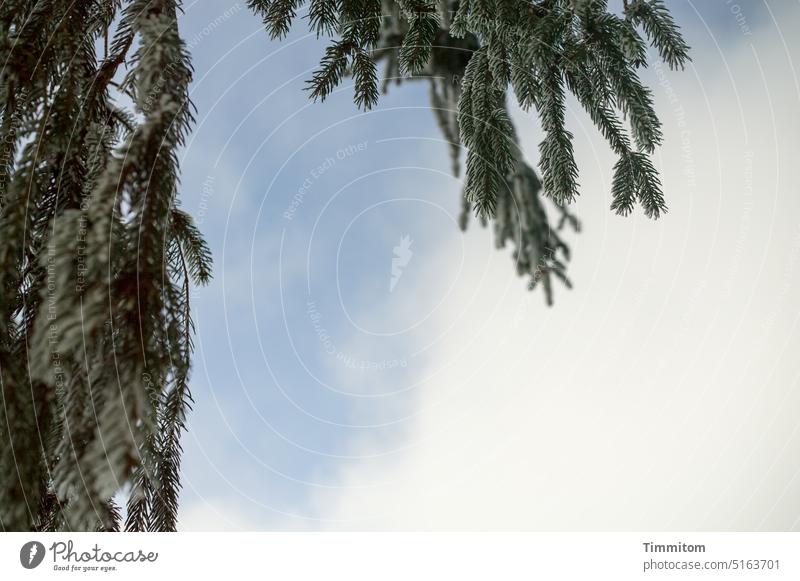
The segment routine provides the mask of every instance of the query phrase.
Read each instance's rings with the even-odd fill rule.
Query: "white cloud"
[[[435,529],[800,529],[800,432],[796,410],[800,409],[797,310],[800,253],[797,88],[790,63],[773,29],[756,33],[754,50],[744,43],[722,56],[711,50],[695,52],[696,68],[668,76],[677,101],[652,77],[667,139],[658,156],[671,213],[656,224],[638,216],[619,218],[608,211],[611,157],[583,116],[573,119],[583,192],[578,208],[587,230],[574,240],[573,291],[559,289],[554,309],[545,309],[538,293],[527,295],[512,275],[508,256],[490,249],[486,232],[472,231],[467,237],[467,267],[459,274],[454,294],[438,308],[426,336],[434,341],[426,353],[431,364],[416,378],[425,382],[412,393],[413,416],[404,423],[405,439],[390,449],[365,434],[353,440],[352,453],[364,458],[341,469],[337,488],[316,494],[311,502],[333,528]],[[460,251],[455,235],[450,246],[425,259],[429,271],[416,279],[420,310],[435,303],[436,295],[424,282],[456,276],[447,257]]]
[[[179,526],[179,530],[196,532],[205,531],[240,531],[254,528],[254,524],[238,508],[233,508],[226,503],[224,499],[217,498],[207,500],[203,502],[193,502],[182,508]]]

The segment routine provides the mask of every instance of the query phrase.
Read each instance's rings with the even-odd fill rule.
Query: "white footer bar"
[[[381,581],[452,580],[531,580],[558,581],[698,579],[703,580],[759,580],[800,581],[800,533],[299,533],[181,533],[177,534],[85,533],[66,534],[0,533],[0,579],[94,578],[121,580],[192,579],[245,579]]]

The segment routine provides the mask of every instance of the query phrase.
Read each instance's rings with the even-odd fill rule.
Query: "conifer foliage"
[[[626,216],[639,204],[647,216],[657,219],[667,208],[660,181],[649,156],[661,142],[660,123],[654,111],[651,91],[641,82],[637,71],[647,65],[648,43],[672,69],[682,69],[689,59],[688,48],[662,0],[625,0],[620,14],[611,11],[606,0],[309,0],[308,19],[312,32],[332,37],[319,66],[307,85],[313,99],[325,100],[349,73],[354,77],[354,101],[365,110],[376,104],[379,83],[373,61],[386,60],[384,79],[427,79],[432,85],[432,105],[445,137],[453,145],[454,171],[457,175],[459,145],[466,149],[463,226],[472,211],[485,223],[493,220],[498,247],[512,242],[518,273],[529,276],[531,288],[542,282],[548,302],[552,301],[552,275],[569,285],[565,266],[570,251],[557,232],[566,223],[578,229],[578,220],[565,208],[579,193],[578,169],[573,153],[573,136],[566,124],[566,94],[572,93],[610,145],[618,159],[613,169],[611,209]],[[542,184],[523,159],[507,109],[509,89],[524,110],[535,109],[545,136],[539,147]],[[303,3],[298,0],[248,0],[251,7],[261,15],[272,38],[284,38]],[[560,224],[552,229],[538,195],[540,191],[556,205]]]
[[[0,530],[176,530],[182,434],[191,402],[188,381],[192,351],[191,285],[207,283],[211,275],[211,254],[190,216],[179,208],[179,153],[193,122],[189,90],[193,68],[179,32],[180,0],[5,0],[0,6],[0,476]],[[612,209],[626,215],[638,204],[653,218],[667,209],[657,175],[649,156],[662,139],[650,92],[639,80],[636,70],[646,65],[648,41],[671,68],[684,67],[688,50],[665,6],[658,0],[628,0],[617,15],[602,0],[309,0],[305,17],[314,33],[331,39],[308,86],[311,98],[323,100],[350,74],[359,108],[375,107],[381,90],[377,64],[385,63],[383,90],[391,80],[423,80],[429,83],[432,109],[451,150],[454,174],[458,175],[461,144],[467,149],[462,228],[474,212],[484,224],[492,223],[498,246],[514,244],[518,274],[530,276],[531,287],[541,282],[550,301],[552,276],[566,282],[568,248],[557,232],[566,224],[579,228],[567,205],[578,195],[578,173],[566,120],[566,94],[572,92],[618,155],[612,188]],[[522,156],[506,104],[509,88],[523,108],[536,110],[546,135],[540,146],[542,183]],[[304,5],[301,0],[248,0],[274,39],[284,38]],[[543,200],[552,202],[559,222],[552,228]],[[112,500],[120,490],[128,493],[125,510]]]
[[[48,2],[3,2],[0,12],[3,24],[0,51],[4,65],[0,95],[3,154],[0,232],[0,376],[2,395],[0,466],[0,524],[4,530],[118,530],[120,513],[111,498],[121,489],[129,490],[128,530],[174,530],[176,517],[181,434],[190,399],[187,383],[191,351],[190,283],[204,284],[210,276],[210,253],[189,216],[177,207],[178,148],[182,146],[193,117],[188,91],[192,68],[177,30],[177,0],[151,0],[78,2],[53,0]],[[120,109],[121,94],[133,102],[133,112]]]

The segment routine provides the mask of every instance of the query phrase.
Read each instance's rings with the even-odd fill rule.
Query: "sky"
[[[466,234],[457,229],[461,181],[449,173],[448,149],[436,127],[424,83],[393,87],[369,114],[356,110],[349,81],[324,103],[311,103],[303,89],[325,46],[300,23],[284,42],[271,41],[244,1],[186,2],[181,25],[196,67],[192,95],[198,122],[182,158],[182,207],[194,216],[214,251],[215,280],[192,294],[197,331],[192,388],[195,401],[184,443],[181,530],[800,530],[800,375],[798,317],[800,240],[798,75],[797,2],[673,2],[669,4],[692,49],[692,62],[683,73],[652,65],[642,75],[652,89],[666,138],[655,156],[670,211],[656,222],[638,212],[622,218],[609,211],[612,154],[584,112],[570,100],[568,118],[580,172],[581,194],[573,208],[584,224],[581,234],[566,234],[574,255],[569,267],[574,289],[557,288],[553,307],[515,275],[510,250],[495,250],[490,232],[473,224]],[[535,115],[512,111],[526,157],[536,168],[541,131]]]

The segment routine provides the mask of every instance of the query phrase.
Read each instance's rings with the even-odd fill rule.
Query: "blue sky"
[[[183,204],[196,216],[214,251],[217,272],[212,286],[197,293],[198,359],[192,384],[198,404],[187,440],[185,503],[193,495],[214,500],[234,494],[253,499],[252,521],[268,527],[277,512],[316,517],[301,508],[309,487],[325,486],[328,473],[347,459],[350,435],[367,430],[378,439],[396,441],[405,413],[402,393],[391,407],[395,417],[377,418],[370,402],[408,382],[423,356],[411,357],[407,334],[385,335],[398,330],[377,311],[407,304],[411,297],[389,292],[392,248],[404,234],[411,234],[416,248],[434,248],[442,235],[457,232],[452,216],[458,210],[458,182],[447,173],[446,149],[427,109],[427,87],[410,85],[392,92],[375,112],[363,116],[353,107],[351,89],[346,86],[325,104],[310,104],[302,87],[318,61],[323,45],[300,30],[283,43],[270,43],[258,20],[238,5],[209,7],[198,4],[187,9],[184,37],[192,39],[196,78],[192,95],[198,110],[198,124],[184,159]],[[353,323],[382,335],[364,349],[348,347]],[[405,276],[415,276],[412,261]],[[202,30],[216,20],[212,33]]]
[[[610,156],[581,112],[571,113],[584,189],[576,209],[587,227],[574,241],[573,292],[558,288],[553,310],[514,276],[509,253],[493,251],[489,233],[473,226],[465,237],[457,228],[460,182],[449,174],[447,151],[429,110],[426,84],[395,86],[368,115],[356,111],[348,83],[323,104],[310,103],[303,89],[325,46],[299,26],[284,42],[272,42],[243,2],[187,3],[181,29],[191,45],[196,73],[192,91],[198,122],[182,162],[182,206],[196,217],[214,252],[216,278],[193,298],[198,333],[192,387],[196,403],[185,440],[183,529],[450,528],[669,527],[665,514],[634,507],[616,522],[601,511],[579,519],[581,500],[603,492],[575,489],[552,507],[573,506],[575,511],[532,507],[510,481],[568,491],[556,476],[565,455],[581,458],[582,427],[556,437],[591,402],[653,413],[652,404],[685,433],[737,438],[774,429],[787,457],[798,445],[791,418],[766,424],[796,385],[798,364],[767,355],[767,346],[796,344],[796,330],[781,315],[797,282],[793,237],[788,194],[797,177],[773,145],[791,133],[780,112],[797,109],[792,63],[797,43],[782,44],[775,22],[798,14],[796,6],[784,5],[776,16],[759,3],[675,2],[674,13],[693,48],[694,64],[682,74],[645,73],[655,92],[667,139],[658,158],[672,212],[656,224],[638,216],[621,220],[608,211]],[[623,475],[642,465],[633,444],[641,426],[608,421],[603,434],[627,450],[616,469]],[[704,475],[710,481],[730,479],[737,457],[707,441],[691,462],[718,461],[719,468]],[[552,419],[553,448],[538,451],[525,416],[512,415],[527,407]],[[535,120],[518,111],[514,116],[529,159],[535,164],[540,131]],[[412,239],[410,260],[391,289],[393,249],[405,235]],[[726,425],[715,390],[748,413],[746,422]],[[653,465],[677,461],[666,441],[652,439]],[[775,477],[794,499],[796,461]],[[705,521],[675,518],[683,528],[726,525],[716,512]],[[771,187],[758,206],[750,198],[753,174]],[[661,402],[659,386],[648,382],[655,365],[674,398]],[[747,368],[720,372],[738,352],[754,356]],[[515,499],[502,518],[489,509],[499,495]],[[679,475],[675,487],[699,503],[698,489]],[[726,503],[764,494],[755,489],[732,489]],[[612,460],[596,479],[614,487]],[[494,479],[470,490],[475,470]],[[765,96],[775,100],[776,117],[766,119]],[[738,391],[730,383],[736,375],[753,379]],[[754,392],[776,407],[755,408]],[[541,471],[518,468],[538,456]],[[759,265],[760,283],[745,275]],[[642,348],[651,343],[660,347],[658,356]],[[741,336],[723,350],[720,340]],[[733,524],[751,523],[756,511]],[[797,144],[780,142],[788,154]],[[717,425],[700,420],[720,415]],[[769,315],[781,321],[765,328]],[[710,398],[693,400],[698,390]]]

